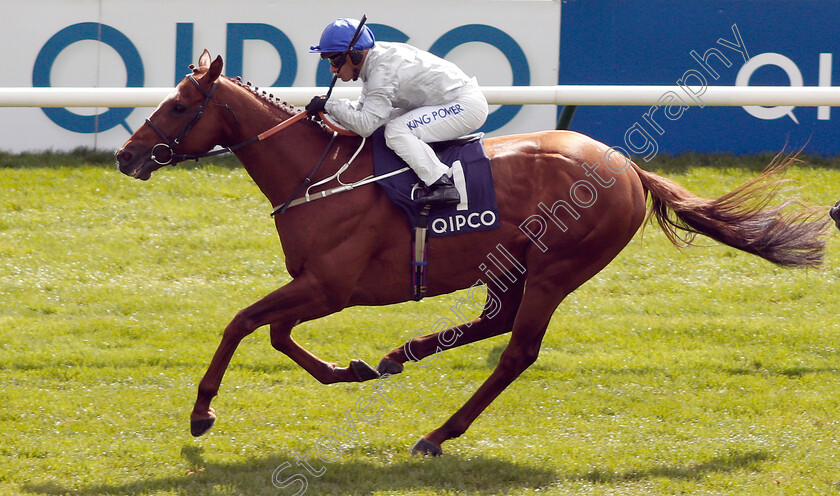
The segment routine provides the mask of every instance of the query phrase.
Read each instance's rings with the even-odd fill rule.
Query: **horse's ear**
[[[203,70],[207,70],[210,66],[212,58],[208,50],[206,48],[201,55],[199,59],[199,69]]]
[[[209,69],[207,73],[204,77],[209,81],[216,81],[222,73],[223,65],[223,58],[219,55],[210,65]]]
[[[215,60],[212,60],[209,50],[205,49],[199,59],[199,67],[196,72],[202,71],[206,74],[201,78],[203,81],[214,82],[218,79],[222,72],[223,64],[223,60],[221,56],[217,56]]]

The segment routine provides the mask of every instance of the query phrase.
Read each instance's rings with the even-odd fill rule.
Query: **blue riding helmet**
[[[360,21],[355,19],[345,18],[337,20],[326,27],[321,36],[319,45],[310,47],[310,53],[322,53],[343,52],[347,49],[355,33]],[[358,38],[352,49],[361,50],[369,49],[373,47],[375,43],[375,39],[373,34],[367,26],[363,26]]]

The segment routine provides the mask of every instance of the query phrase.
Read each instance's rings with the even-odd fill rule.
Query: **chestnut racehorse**
[[[553,313],[566,296],[605,267],[625,247],[649,215],[655,218],[673,244],[688,245],[697,233],[784,266],[816,266],[822,262],[827,219],[816,220],[813,209],[783,210],[770,204],[779,181],[770,177],[785,165],[773,165],[759,177],[714,201],[700,198],[670,180],[645,171],[619,153],[591,138],[568,130],[485,139],[484,145],[491,160],[501,228],[429,240],[428,296],[434,296],[485,284],[487,302],[476,319],[445,330],[413,339],[385,355],[376,370],[358,359],[345,368],[322,360],[300,346],[290,337],[293,326],[357,305],[385,305],[411,300],[411,231],[404,216],[376,185],[368,185],[296,207],[274,217],[291,282],[237,313],[226,329],[199,388],[191,419],[192,435],[199,436],[211,428],[216,416],[210,405],[239,342],[258,328],[269,324],[271,344],[323,383],[362,381],[400,372],[406,360],[421,360],[439,352],[444,340],[450,348],[508,332],[512,334],[495,370],[458,412],[419,440],[413,451],[440,455],[442,442],[462,435],[479,414],[538,357],[542,339]],[[115,155],[122,173],[145,181],[164,164],[204,154],[217,145],[231,148],[274,209],[301,192],[300,185],[328,149],[313,182],[332,176],[355,153],[362,139],[340,135],[330,147],[331,130],[237,81],[222,76],[223,61],[204,51],[197,66]],[[363,179],[373,173],[371,145],[367,143],[342,178],[346,183]],[[295,122],[276,134],[265,132],[292,118]]]

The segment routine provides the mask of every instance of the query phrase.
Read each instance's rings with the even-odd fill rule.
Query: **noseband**
[[[179,145],[202,117],[207,106],[212,99],[218,86],[218,81],[214,82],[209,91],[204,90],[193,76],[189,74],[188,78],[204,96],[204,100],[192,118],[175,138],[170,140],[163,131],[148,118],[144,121],[162,138],[163,142],[157,144],[152,147],[151,154],[151,159],[159,165],[173,165],[181,161],[192,158],[192,156],[176,154],[174,152],[173,147]],[[163,159],[157,155],[160,150],[168,151],[168,159]]]

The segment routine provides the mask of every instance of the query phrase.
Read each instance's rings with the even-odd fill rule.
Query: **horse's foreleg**
[[[379,374],[375,369],[363,361],[357,359],[351,361],[349,367],[340,367],[333,363],[326,362],[311,353],[294,341],[291,335],[292,324],[284,324],[276,323],[271,325],[270,333],[272,346],[285,354],[320,382],[326,384],[341,382],[360,382],[378,378]]]
[[[199,436],[211,428],[217,415],[209,405],[218,392],[225,372],[239,343],[256,329],[267,324],[286,322],[293,323],[315,319],[340,310],[341,302],[326,296],[316,280],[303,276],[275,291],[238,313],[225,329],[222,339],[199,386],[197,399],[191,417],[191,431],[194,436]],[[301,348],[289,338],[284,341],[280,336],[284,332],[275,332],[275,329],[286,329],[286,337],[293,324],[283,326],[277,323],[272,330],[272,340],[277,348],[287,352],[291,357],[323,382],[358,381],[377,373],[370,366],[355,363],[348,369],[337,368],[321,361]]]
[[[245,309],[237,314],[225,330],[221,341],[212,359],[207,371],[199,384],[198,395],[191,417],[191,434],[196,437],[202,435],[212,427],[216,417],[215,412],[210,406],[211,401],[217,394],[224,374],[236,349],[241,341],[258,327],[251,323],[244,317]]]
[[[391,351],[381,359],[377,369],[382,374],[394,374],[402,371],[404,363],[409,360],[417,362],[443,351],[499,335],[511,331],[522,297],[525,279],[524,275],[513,284],[503,290],[495,285],[489,285],[487,300],[480,316],[474,320],[442,331],[412,338],[403,345]]]

